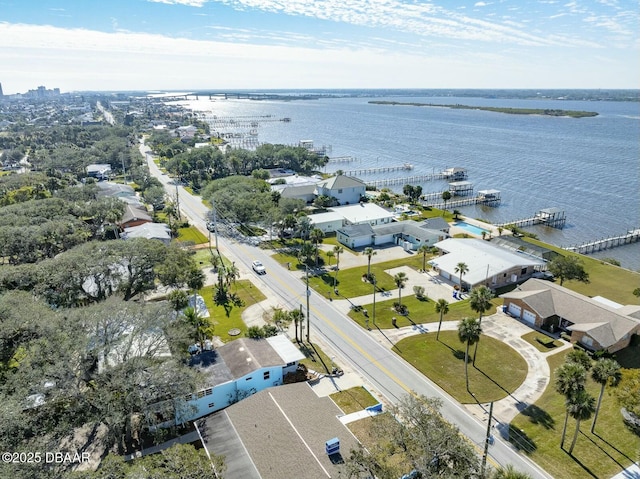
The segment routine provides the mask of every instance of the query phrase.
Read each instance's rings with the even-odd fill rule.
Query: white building
[[[387,224],[393,222],[394,213],[387,210],[373,203],[359,203],[354,205],[342,206],[329,208],[329,210],[339,214],[345,219],[346,224],[352,225],[367,224],[374,226],[382,224]]]
[[[462,276],[462,289],[471,288],[480,285],[485,285],[491,288],[495,288],[521,282],[531,277],[532,274],[544,266],[545,262],[539,259],[523,253],[515,253],[497,246],[493,246],[490,242],[478,239],[459,239],[451,238],[433,244],[442,251],[443,255],[428,262],[444,279],[449,280],[455,284],[460,284],[460,276],[456,269],[460,263],[464,263],[469,270]]]
[[[317,196],[326,196],[336,198],[341,205],[357,204],[364,195],[365,197],[366,187],[364,182],[356,178],[341,175],[332,177],[317,183],[315,192]]]

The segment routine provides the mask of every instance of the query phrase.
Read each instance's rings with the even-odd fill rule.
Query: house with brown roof
[[[149,214],[147,210],[143,207],[136,206],[131,204],[126,204],[124,212],[120,220],[120,225],[121,229],[123,229],[138,226],[146,223],[150,223],[154,220]]]
[[[501,296],[504,300],[504,310],[512,316],[538,328],[546,328],[565,331],[571,335],[572,342],[577,342],[592,351],[605,350],[612,353],[629,346],[632,336],[640,333],[640,306],[630,305],[620,305],[604,299],[587,297],[551,282],[537,279],[529,279],[514,290]]]

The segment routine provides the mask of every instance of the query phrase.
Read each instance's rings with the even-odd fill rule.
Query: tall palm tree
[[[335,254],[333,250],[329,250],[325,253],[328,259],[329,266],[331,266],[332,257],[333,259],[335,256]]]
[[[567,401],[573,396],[584,389],[586,381],[586,370],[582,365],[571,362],[563,364],[555,370],[555,382],[554,387],[557,392],[565,396]],[[563,448],[569,414],[569,410],[567,407],[561,441],[561,448]]]
[[[594,419],[591,426],[590,432],[594,433],[595,427],[605,388],[608,384],[614,387],[619,383],[621,377],[620,374],[620,364],[615,360],[607,358],[602,358],[596,362],[592,370],[592,379],[601,385],[601,389],[599,395],[595,412]]]
[[[490,289],[483,285],[476,288],[473,288],[470,293],[470,306],[473,311],[479,314],[479,324],[481,325],[483,314],[491,309],[492,305],[491,300],[493,295]],[[473,364],[475,365],[476,354],[479,340],[475,345]]]
[[[315,264],[318,268],[319,248],[319,243],[323,241],[324,236],[324,232],[319,228],[315,228],[311,230],[309,236],[310,240],[314,243],[315,247]]]
[[[399,306],[402,306],[401,299],[401,290],[403,289],[405,284],[408,280],[407,274],[401,271],[396,274],[393,278],[395,283],[398,288],[399,300]]]
[[[298,326],[300,323],[301,325],[304,318],[304,314],[301,310],[297,309],[295,309],[290,312],[291,317],[294,322],[295,328],[295,335],[297,344],[299,342],[298,335]]]
[[[479,322],[474,318],[463,318],[458,325],[458,337],[461,342],[466,343],[465,360],[465,374],[467,391],[469,391],[468,363],[469,351],[470,346],[479,340],[482,331]]]
[[[441,298],[435,304],[435,309],[436,313],[439,313],[440,317],[438,329],[436,338],[438,341],[441,327],[441,324],[443,320],[443,316],[449,313],[449,304],[446,300]]]
[[[567,399],[566,403],[568,414],[576,420],[576,426],[572,442],[568,452],[571,455],[577,440],[581,421],[589,419],[595,410],[595,398],[590,395],[586,390],[581,390]]]
[[[417,250],[417,252],[423,255],[422,267],[422,271],[426,271],[426,256],[431,250],[430,246],[426,244],[422,244]]]
[[[368,262],[367,277],[369,277],[371,273],[370,272],[370,268],[371,260],[372,256],[376,255],[378,253],[371,247],[367,247],[363,250],[362,254],[367,256]]]
[[[454,270],[454,272],[459,274],[460,289],[462,290],[462,276],[466,274],[469,270],[469,268],[467,264],[463,262],[459,262],[456,266]]]
[[[446,207],[447,203],[452,197],[451,191],[447,190],[442,193],[442,198],[444,202],[444,208],[445,212],[447,208]],[[444,211],[443,212],[443,217],[444,215]]]
[[[282,230],[283,234],[285,230],[290,230],[296,227],[297,223],[296,218],[293,214],[287,214],[282,220],[281,224],[282,228]]]
[[[227,267],[226,272],[225,280],[227,287],[228,287],[233,283],[235,287],[236,279],[239,278],[240,274],[239,270],[235,264],[234,262],[232,265]]]
[[[335,292],[335,288],[336,290],[337,277],[339,269],[340,256],[343,252],[344,250],[343,246],[339,245],[335,245],[333,249],[334,254],[335,252],[336,262],[336,267],[334,277],[333,286]]]

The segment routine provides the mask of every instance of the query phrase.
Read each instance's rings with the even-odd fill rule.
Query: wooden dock
[[[378,180],[365,181],[366,186],[381,187],[397,185],[419,185],[426,182],[436,180],[457,180],[465,179],[467,174],[465,169],[459,168],[451,168],[441,171],[443,172],[436,173],[396,178],[389,178]],[[353,172],[344,172],[345,176]],[[403,167],[399,167],[399,169],[408,169]],[[386,171],[398,171],[396,170],[385,170]]]
[[[428,194],[430,198],[426,198],[422,201],[422,205],[428,207],[433,207],[442,209],[447,208],[453,208],[480,204],[493,207],[499,206],[501,202],[501,195],[499,190],[480,190],[476,196],[446,201],[446,205],[442,198],[442,193],[439,193],[439,197],[435,197],[436,193]]]
[[[635,230],[630,230],[625,234],[601,239],[577,245],[562,248],[565,250],[582,254],[588,254],[636,242],[640,240],[640,229],[633,229]]]
[[[548,209],[543,209],[537,212],[534,216],[513,221],[497,224],[494,225],[497,227],[511,227],[509,226],[522,227],[531,226],[539,224],[555,228],[562,229],[566,222],[565,212],[557,208],[546,208]]]
[[[408,163],[404,163],[403,165],[399,165],[384,167],[368,168],[356,169],[344,171],[343,175],[350,176],[356,176],[389,172],[407,170],[413,169],[413,165]]]
[[[354,157],[350,156],[342,156],[340,157],[335,157],[329,158],[328,163],[328,164],[345,163],[349,163],[357,160]]]

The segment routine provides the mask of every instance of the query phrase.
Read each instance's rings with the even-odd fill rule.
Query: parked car
[[[256,260],[252,262],[252,269],[258,274],[266,274],[266,271],[264,265],[258,260]]]

